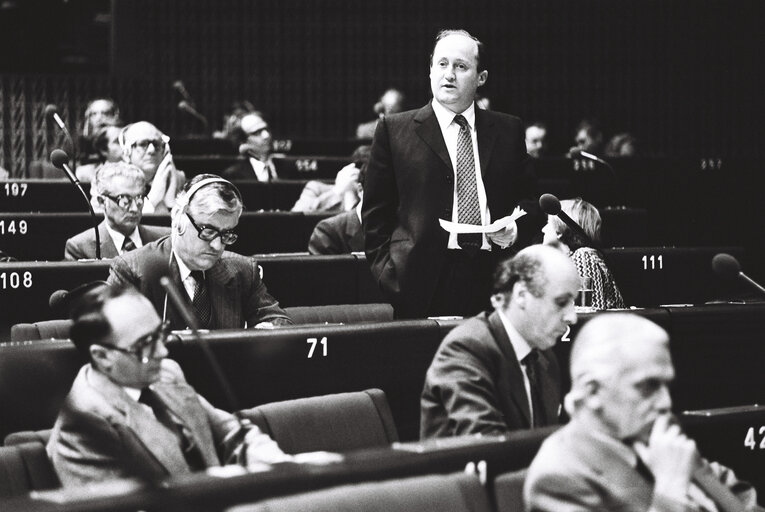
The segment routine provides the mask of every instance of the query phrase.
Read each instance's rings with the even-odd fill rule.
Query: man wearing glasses
[[[162,133],[152,124],[145,121],[140,121],[127,126],[121,132],[119,140],[123,153],[123,160],[136,166],[143,171],[147,182],[151,184],[142,210],[146,213],[170,211],[174,203],[176,196],[182,188],[186,178],[184,173],[176,169],[169,146],[169,137]]]
[[[251,258],[225,251],[226,246],[234,243],[238,237],[235,231],[243,207],[240,193],[233,184],[215,175],[203,174],[192,179],[180,195],[171,213],[171,236],[163,238],[113,260],[108,283],[113,284],[131,283],[148,298],[164,320],[168,320],[173,329],[183,329],[187,327],[181,316],[172,306],[159,282],[162,276],[169,276],[178,288],[185,291],[202,327],[209,329],[256,327],[268,328],[293,323],[268,292],[260,277],[257,263]]]
[[[73,307],[72,342],[91,361],[81,369],[60,412],[46,449],[63,486],[74,486],[120,478],[135,478],[153,483],[172,475],[183,474],[229,463],[281,462],[289,459],[269,437],[246,420],[238,421],[233,415],[215,408],[188,385],[178,364],[167,358],[166,343],[170,325],[161,321],[150,302],[131,287],[112,287],[101,285],[88,290]]]
[[[133,165],[122,162],[104,164],[96,174],[93,185],[95,198],[105,217],[98,227],[101,244],[101,257],[112,258],[156,240],[168,234],[169,230],[165,227],[144,226],[140,225],[145,198],[144,194],[145,180],[143,172]],[[96,259],[96,241],[93,229],[88,229],[66,241],[65,260]]]

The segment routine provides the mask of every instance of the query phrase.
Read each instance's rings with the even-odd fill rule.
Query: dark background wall
[[[394,85],[407,93],[411,106],[423,105],[429,98],[427,59],[435,32],[442,27],[465,27],[486,42],[491,53],[490,76],[483,93],[491,98],[494,109],[514,113],[529,121],[544,120],[552,127],[555,146],[561,153],[570,145],[577,120],[588,115],[601,119],[608,132],[632,131],[651,152],[711,156],[758,151],[765,103],[761,53],[765,48],[759,1],[683,0],[587,0],[550,2],[487,0],[150,0],[17,0],[3,3],[0,12],[3,82],[2,103],[6,145],[21,145],[16,110],[27,110],[23,138],[40,137],[40,111],[47,102],[58,101],[71,123],[76,123],[88,98],[99,93],[116,97],[127,121],[149,118],[174,136],[196,128],[174,108],[180,97],[170,88],[173,81],[182,79],[202,110],[216,126],[229,102],[246,97],[269,115],[279,137],[351,137],[356,124],[373,117],[371,107],[384,88]]]

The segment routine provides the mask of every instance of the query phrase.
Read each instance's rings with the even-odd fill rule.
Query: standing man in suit
[[[178,364],[166,358],[168,354],[165,344],[170,327],[161,321],[150,302],[133,288],[101,286],[86,293],[74,309],[71,340],[91,361],[81,369],[60,412],[46,449],[63,486],[75,486],[121,478],[135,478],[146,481],[156,482],[170,476],[235,462],[280,462],[289,459],[269,437],[245,420],[240,422],[231,414],[215,408],[188,385]]]
[[[519,119],[509,115],[477,109],[474,102],[477,88],[486,82],[488,74],[484,45],[464,30],[448,30],[438,33],[430,64],[430,80],[433,100],[421,109],[385,116],[377,125],[369,164],[362,215],[365,234],[365,250],[374,276],[383,292],[394,306],[398,317],[420,317],[428,315],[472,315],[484,308],[489,292],[493,268],[517,237],[515,222],[495,233],[459,235],[447,232],[439,226],[439,219],[468,224],[487,225],[510,214],[521,198],[533,196],[533,188],[522,163],[526,160],[523,125]]]
[[[229,180],[257,180],[263,182],[267,182],[277,179],[276,171],[271,158],[273,140],[270,128],[262,114],[256,111],[242,117],[241,122],[242,142],[239,147],[239,151],[246,159],[236,163],[223,171],[222,175]]]
[[[513,430],[544,426],[558,423],[560,404],[560,374],[557,361],[551,349],[577,319],[573,303],[581,283],[572,261],[559,250],[538,244],[522,250],[513,258],[501,263],[495,275],[492,302],[496,309],[490,314],[482,313],[464,322],[449,333],[441,344],[427,373],[421,400],[421,437],[444,437],[471,434],[505,434]]]
[[[166,293],[159,283],[161,276],[169,276],[178,288],[185,291],[202,327],[209,329],[256,327],[268,328],[293,323],[266,289],[260,277],[257,263],[252,258],[225,251],[226,246],[234,243],[238,236],[234,231],[239,221],[243,206],[239,190],[231,183],[213,174],[201,174],[189,181],[171,212],[171,235],[113,260],[108,280],[110,284],[132,284],[148,298],[164,320],[168,320],[173,329],[182,329],[187,327],[180,314],[169,304]]]
[[[570,422],[546,439],[528,470],[524,491],[526,510],[533,512],[562,512],[591,510],[672,512],[726,510],[758,510],[755,491],[746,482],[739,482],[730,470],[714,463],[709,464],[700,458],[695,445],[672,420],[669,387],[674,375],[667,332],[648,319],[629,313],[610,313],[597,316],[582,327],[573,345],[570,358],[572,388],[565,400],[566,409],[571,418]]]
[[[104,220],[98,225],[102,258],[112,258],[156,240],[170,233],[166,227],[140,226],[144,201],[145,178],[142,170],[133,165],[123,162],[105,163],[96,174],[92,185],[95,189],[95,198],[104,213]],[[91,228],[67,240],[65,248],[65,260],[92,259],[96,258],[96,246],[95,233]]]

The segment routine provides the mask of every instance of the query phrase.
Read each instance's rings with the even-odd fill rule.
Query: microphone
[[[55,291],[50,295],[49,300],[49,305],[50,309],[54,311],[58,311],[64,304],[69,294],[67,290],[60,289]]]
[[[573,148],[570,152],[570,156],[580,155],[585,158],[598,163],[606,167],[615,177],[616,173],[612,166],[606,161],[593,154],[579,149]]]
[[[543,212],[549,215],[555,215],[562,221],[584,241],[589,247],[597,248],[597,246],[578,224],[572,218],[562,211],[559,199],[555,195],[549,194],[543,194],[539,199],[539,205]]]
[[[190,115],[200,121],[206,129],[208,126],[208,122],[207,118],[197,111],[188,100],[181,100],[177,106],[178,109]]]
[[[193,106],[195,103],[185,87],[184,83],[180,80],[176,80],[171,86],[180,94],[183,99]]]
[[[239,405],[231,386],[209,345],[208,341],[199,335],[198,329],[199,325],[198,319],[188,306],[185,300],[182,298],[177,286],[166,276],[160,277],[160,284],[165,291],[168,298],[189,328],[191,332],[192,339],[199,345],[213,372],[215,379],[217,380],[229,406],[231,411],[239,411]],[[240,423],[244,418],[240,418]]]
[[[63,133],[65,137],[68,142],[73,153],[76,153],[76,150],[73,139],[68,129],[60,116],[59,116],[57,107],[52,104],[47,104],[44,110],[47,119],[52,119],[59,128]],[[73,165],[76,170],[76,161],[73,161]]]
[[[737,278],[742,280],[762,294],[765,295],[765,288],[745,274],[741,269],[738,260],[734,257],[726,253],[717,253],[712,260],[712,267],[715,273],[725,278],[730,279]]]
[[[101,260],[101,247],[100,236],[98,228],[99,221],[95,213],[88,197],[72,169],[68,165],[69,156],[63,150],[59,149],[54,149],[50,155],[50,161],[55,167],[63,170],[69,179],[82,195],[88,207],[94,227],[96,247],[96,259]]]

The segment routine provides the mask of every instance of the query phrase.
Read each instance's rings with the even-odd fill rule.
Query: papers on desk
[[[512,214],[497,220],[486,226],[469,224],[462,224],[449,221],[443,219],[439,219],[439,223],[443,229],[450,233],[462,234],[465,233],[495,233],[500,231],[526,214],[524,210],[517,206]]]

